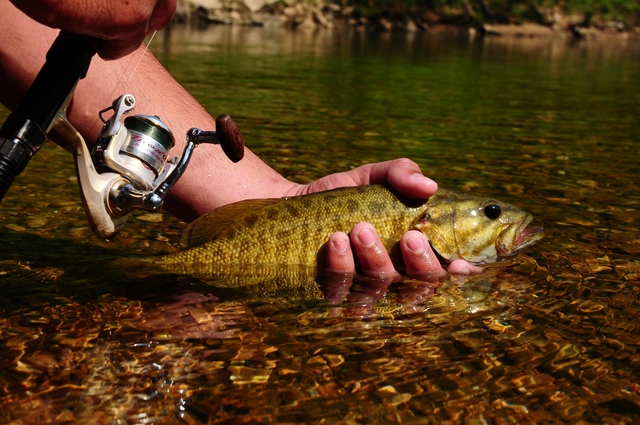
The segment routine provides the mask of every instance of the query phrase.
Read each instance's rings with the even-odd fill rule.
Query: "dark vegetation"
[[[567,27],[574,25],[589,27],[593,26],[603,29],[629,30],[640,25],[640,0],[458,0],[343,0],[342,7],[353,7],[354,16],[369,19],[387,18],[393,21],[398,19],[411,17],[420,21],[428,23],[475,24],[518,24],[524,22],[532,22],[548,26]]]
[[[632,34],[640,38],[640,0],[275,0],[215,0],[216,6],[207,8],[195,5],[191,12],[185,11],[183,19],[190,16],[204,22],[236,25],[281,26],[296,28],[330,27],[343,24],[382,31],[423,31],[439,26],[446,26],[468,30],[469,34],[507,34],[537,36],[550,36],[554,33],[571,32],[580,39],[597,37],[602,34],[626,36]],[[257,11],[252,12],[245,3],[264,3]]]

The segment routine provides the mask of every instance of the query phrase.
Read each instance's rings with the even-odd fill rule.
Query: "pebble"
[[[137,219],[144,222],[148,222],[157,223],[162,222],[164,216],[160,213],[146,213],[148,214],[143,214],[137,217]]]

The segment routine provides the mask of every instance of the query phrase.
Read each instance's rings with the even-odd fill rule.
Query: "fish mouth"
[[[544,237],[544,230],[542,226],[529,226],[529,225],[533,219],[533,215],[527,215],[518,226],[513,234],[512,242],[510,247],[500,244],[497,247],[498,251],[500,255],[510,255],[522,250],[532,245],[542,238]],[[507,228],[505,233],[511,229]]]

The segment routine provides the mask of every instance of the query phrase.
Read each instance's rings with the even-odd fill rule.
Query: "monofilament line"
[[[154,31],[151,36],[149,40],[146,44],[144,50],[129,77],[126,84],[125,83],[125,88],[126,88],[131,80],[137,69],[137,68],[141,62],[147,51],[149,46],[151,43],[157,32],[158,31]]]

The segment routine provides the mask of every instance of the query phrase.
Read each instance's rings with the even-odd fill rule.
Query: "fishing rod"
[[[165,199],[186,169],[196,146],[203,143],[219,144],[231,161],[238,162],[244,156],[244,142],[238,127],[228,114],[216,117],[216,131],[205,131],[193,128],[186,133],[187,143],[181,155],[170,159],[169,152],[176,142],[170,129],[156,115],[132,115],[122,121],[123,116],[135,110],[135,97],[130,94],[123,94],[113,101],[112,105],[98,112],[104,126],[91,153],[88,149],[85,140],[67,120],[66,112],[78,81],[85,77],[95,50],[86,38],[62,30],[46,54],[46,61],[18,107],[6,120],[0,129],[0,200],[2,200],[16,177],[25,169],[29,161],[46,142],[51,131],[55,131],[67,141],[74,158],[83,205],[92,230],[98,237],[111,240],[122,228],[132,210],[141,209],[153,212],[161,209]],[[109,118],[103,118],[109,112],[113,112]]]

